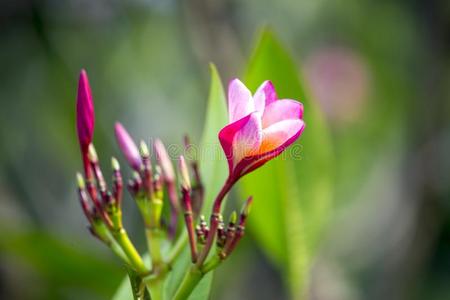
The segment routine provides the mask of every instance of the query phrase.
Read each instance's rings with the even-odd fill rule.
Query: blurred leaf
[[[226,179],[227,173],[225,158],[219,145],[217,136],[219,131],[226,123],[227,112],[226,107],[225,97],[221,81],[215,66],[211,64],[211,84],[201,145],[201,151],[198,155],[203,182],[205,189],[205,201],[203,205],[203,211],[208,213],[211,209],[214,197],[217,193]],[[186,246],[174,265],[166,280],[164,289],[165,299],[171,299],[175,293],[191,263],[189,248]],[[189,298],[191,300],[200,300],[207,299],[209,295],[213,273],[209,272],[201,281]],[[129,281],[124,279],[113,300],[132,300],[132,295]]]
[[[251,230],[268,255],[282,270],[286,277],[293,299],[305,298],[307,291],[306,286],[309,272],[314,254],[329,216],[332,200],[332,170],[333,160],[330,137],[323,118],[317,106],[306,93],[299,80],[296,64],[271,31],[264,31],[251,59],[245,77],[245,82],[249,88],[255,90],[265,80],[270,79],[276,88],[279,98],[290,98],[299,100],[304,104],[306,128],[298,142],[286,150],[282,155],[243,179],[241,185],[242,199],[253,194],[255,198],[255,204],[249,220]]]
[[[113,289],[121,275],[121,270],[109,260],[104,258],[101,254],[96,255],[92,251],[82,247],[79,243],[66,241],[62,240],[41,231],[9,232],[2,229],[0,243],[0,252],[4,255],[21,260],[31,267],[39,276],[39,278],[50,284],[46,292],[50,293],[47,298],[54,297],[62,298],[61,294],[67,294],[68,291],[85,290],[89,291],[103,297],[110,297]]]
[[[217,194],[225,181],[228,174],[227,163],[218,139],[218,133],[227,123],[227,111],[225,94],[223,88],[220,77],[215,66],[211,63],[210,67],[211,71],[211,82],[210,91],[205,120],[201,144],[201,152],[199,156],[200,160],[200,168],[205,188],[205,202],[202,211],[207,214],[211,211],[214,198]]]

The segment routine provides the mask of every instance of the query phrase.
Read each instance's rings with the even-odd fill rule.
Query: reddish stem
[[[148,156],[144,156],[146,157],[143,157],[144,171],[143,169],[144,186],[146,190],[147,197],[150,199],[153,197],[154,190],[153,183],[153,178],[150,160]]]
[[[193,220],[192,206],[191,205],[190,191],[183,188],[182,191],[183,201],[185,212],[184,214],[185,218],[186,227],[188,232],[189,241],[191,253],[191,258],[193,263],[195,263],[197,259],[197,248],[196,244],[194,227]]]
[[[177,227],[178,211],[178,197],[175,185],[173,181],[166,181],[168,196],[170,203],[171,212],[170,216],[169,233],[170,238],[173,238],[175,235]]]
[[[91,210],[86,192],[87,191],[83,188],[79,188],[78,191],[79,198],[82,208],[83,211],[90,224],[94,223],[93,222],[93,218]]]
[[[210,220],[210,229],[208,233],[206,242],[204,247],[199,257],[197,262],[197,266],[200,267],[203,263],[207,257],[210,250],[213,244],[219,222],[219,216],[221,209],[221,204],[227,193],[229,192],[235,181],[228,177],[228,178],[217,196],[214,203],[212,213]]]
[[[113,173],[113,180],[114,184],[113,191],[113,196],[116,202],[117,207],[121,207],[122,198],[123,192],[123,180],[120,171],[116,170]]]
[[[223,254],[224,252],[224,257],[221,259],[224,259],[230,255],[237,245],[238,243],[244,235],[245,231],[245,229],[243,226],[239,225],[237,228],[235,235],[233,239],[229,245],[224,249]]]

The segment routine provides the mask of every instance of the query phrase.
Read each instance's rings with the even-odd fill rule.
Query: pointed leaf
[[[254,91],[265,80],[272,80],[279,98],[297,99],[304,104],[306,128],[299,141],[286,150],[281,156],[242,180],[241,185],[242,199],[253,194],[255,201],[249,220],[251,230],[268,255],[282,270],[290,287],[292,298],[300,299],[306,296],[306,286],[311,262],[329,216],[332,198],[332,181],[333,161],[330,137],[324,120],[315,102],[308,96],[300,82],[296,65],[272,32],[265,30],[249,63],[245,78],[246,85]]]
[[[205,190],[205,198],[202,210],[203,214],[209,214],[211,210],[215,195],[219,192],[221,185],[225,182],[228,171],[226,161],[218,141],[218,133],[227,121],[227,113],[225,96],[220,77],[215,66],[210,64],[211,76],[210,90],[201,144],[199,155],[199,165]],[[176,291],[190,265],[190,257],[188,247],[186,247],[179,260],[171,273],[171,278],[168,279],[166,292],[170,299]],[[194,290],[189,299],[207,299],[210,291],[213,274],[211,272],[205,276]]]

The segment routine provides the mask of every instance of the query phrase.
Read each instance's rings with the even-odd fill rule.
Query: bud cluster
[[[142,277],[163,280],[180,253],[183,245],[188,242],[191,254],[192,268],[202,276],[216,267],[231,254],[244,234],[246,221],[252,201],[251,196],[245,203],[239,215],[232,212],[226,225],[223,220],[220,204],[236,180],[228,179],[215,199],[215,204],[208,224],[204,216],[200,214],[204,196],[204,188],[197,160],[188,161],[182,156],[178,157],[177,173],[163,143],[158,138],[152,146],[155,157],[153,163],[148,145],[143,140],[137,145],[122,124],[115,123],[115,136],[120,149],[126,161],[133,171],[132,176],[126,184],[127,188],[138,207],[144,223],[151,262],[151,266],[147,266],[129,238],[122,222],[122,206],[124,181],[118,160],[112,156],[111,161],[112,177],[110,189],[105,180],[93,142],[94,116],[92,98],[86,72],[81,71],[77,103],[77,127],[84,168],[84,175],[77,173],[78,194],[82,209],[89,223],[89,229],[92,234],[107,245]],[[179,215],[184,216],[185,232],[179,230]],[[183,286],[175,298],[180,298],[190,287]],[[168,216],[163,216],[163,206],[167,203],[170,207]],[[185,145],[187,152],[191,145],[189,139],[185,137]],[[168,254],[163,249],[168,242],[172,247]],[[215,255],[208,255],[215,244]],[[150,280],[147,286],[151,291],[153,287]],[[190,278],[187,282],[192,285]]]

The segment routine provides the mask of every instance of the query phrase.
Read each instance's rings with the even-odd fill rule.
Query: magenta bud
[[[137,171],[140,171],[142,163],[141,157],[138,149],[136,145],[131,137],[124,127],[120,124],[122,123],[116,122],[115,127],[115,133],[118,144],[120,148],[126,159],[132,168]]]
[[[156,139],[154,144],[154,148],[156,153],[156,158],[160,166],[161,166],[164,178],[167,181],[173,182],[175,180],[175,176],[173,166],[169,156],[163,143],[158,139]]]
[[[77,116],[76,120],[77,124],[77,132],[80,145],[82,151],[84,155],[87,153],[88,147],[92,141],[94,128],[95,118],[93,102],[92,98],[92,94],[87,75],[86,71],[82,68],[79,78],[77,100]]]
[[[78,139],[79,141],[86,178],[91,179],[92,175],[92,170],[89,163],[88,158],[88,148],[92,141],[94,128],[95,118],[94,108],[93,104],[92,95],[86,72],[83,68],[80,73],[78,87],[76,110],[76,123]]]

